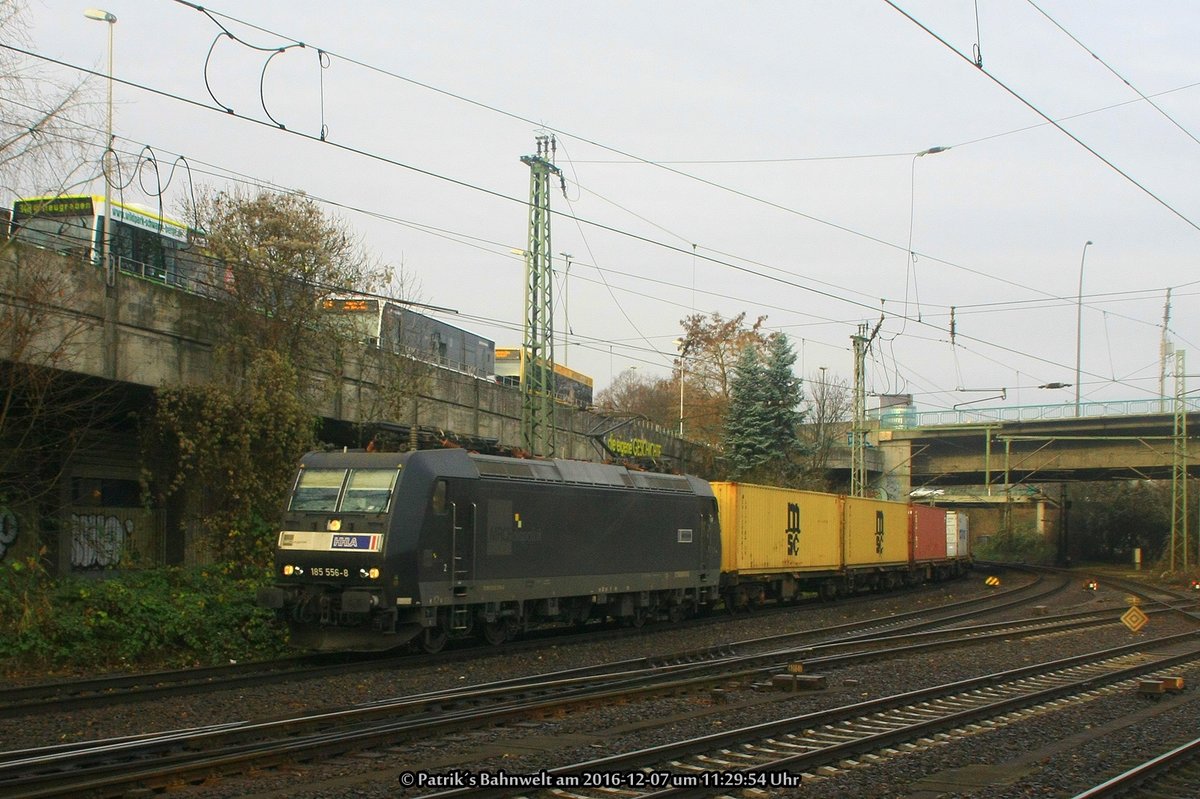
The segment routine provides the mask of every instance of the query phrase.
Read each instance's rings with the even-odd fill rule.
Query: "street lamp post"
[[[85,18],[105,22],[108,26],[107,108],[107,118],[105,147],[102,158],[102,174],[104,182],[104,213],[101,220],[102,252],[102,261],[105,271],[106,279],[110,285],[116,280],[111,267],[111,259],[109,229],[109,219],[111,215],[111,182],[109,172],[109,154],[112,150],[113,132],[113,28],[117,20],[116,15],[101,9],[89,8],[84,11]]]
[[[679,373],[680,391],[679,414],[679,435],[682,440],[684,434],[684,378],[685,374],[684,363],[684,359],[688,346],[688,341],[684,338],[676,338],[674,342],[679,353]]]
[[[1079,274],[1079,280],[1077,300],[1077,340],[1075,374],[1075,418],[1080,416],[1081,394],[1080,390],[1081,368],[1081,330],[1082,296],[1084,272],[1084,266],[1087,248],[1094,243],[1090,240],[1085,243],[1082,250]]]
[[[952,148],[948,146],[934,146],[916,153],[912,157],[910,168],[910,213],[907,256],[904,315],[907,321],[908,309],[908,298],[909,278],[912,274],[914,265],[914,256],[912,248],[915,217],[915,165],[917,159],[929,155],[942,153]],[[919,294],[917,299],[918,313],[918,320],[920,317]]]

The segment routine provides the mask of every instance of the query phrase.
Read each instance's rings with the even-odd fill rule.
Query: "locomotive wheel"
[[[633,615],[630,620],[630,623],[633,628],[638,629],[644,626],[646,619],[646,612],[644,608],[636,608]]]
[[[484,639],[489,645],[498,646],[502,644],[508,639],[509,635],[508,625],[506,620],[501,619],[493,622],[488,622],[484,625],[483,632]]]
[[[441,651],[447,645],[448,637],[445,631],[440,627],[430,627],[425,629],[422,635],[421,644],[423,651],[429,654],[435,654]]]
[[[673,624],[679,623],[684,617],[684,610],[681,604],[672,604],[668,610],[668,621]]]

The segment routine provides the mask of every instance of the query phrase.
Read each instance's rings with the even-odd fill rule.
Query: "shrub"
[[[1053,546],[1047,542],[1041,534],[1031,530],[1012,530],[1000,532],[990,537],[985,543],[977,544],[974,549],[974,556],[982,560],[1005,562],[1019,562],[1035,564],[1052,563],[1055,554]]]
[[[105,580],[71,577],[53,581],[38,564],[24,562],[0,567],[0,657],[11,671],[35,668],[96,670],[210,665],[230,660],[270,658],[284,651],[285,635],[273,624],[271,613],[255,606],[256,588],[265,582],[266,574],[245,575],[232,563],[186,569],[171,567],[121,573]]]

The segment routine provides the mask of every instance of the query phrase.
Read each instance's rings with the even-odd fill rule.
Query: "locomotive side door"
[[[458,481],[451,481],[448,487],[448,505],[450,512],[451,533],[449,568],[448,572],[452,596],[456,599],[466,597],[476,578],[475,567],[475,559],[478,517],[476,504],[473,500],[469,487]]]
[[[701,551],[700,558],[700,568],[702,579],[707,581],[709,570],[719,567],[720,561],[719,554],[716,558],[716,567],[713,562],[714,536],[719,540],[719,533],[716,520],[715,500],[710,507],[700,513],[699,528],[699,543]]]

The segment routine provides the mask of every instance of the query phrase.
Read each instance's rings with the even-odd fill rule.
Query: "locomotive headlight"
[[[380,578],[380,570],[374,567],[369,570],[369,575],[370,579],[374,580]]]
[[[289,564],[288,565],[284,565],[282,571],[285,576],[291,576],[294,572],[294,567]]]

